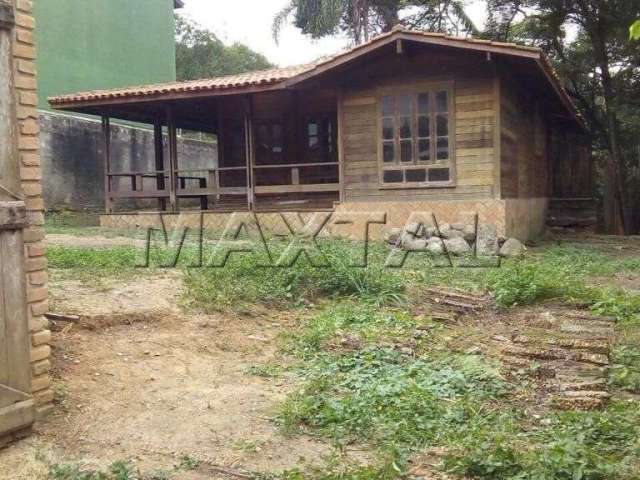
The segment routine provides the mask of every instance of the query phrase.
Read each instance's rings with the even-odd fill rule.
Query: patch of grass
[[[129,462],[121,461],[116,461],[109,467],[107,471],[94,471],[82,470],[80,466],[73,464],[55,464],[50,467],[49,476],[49,480],[139,480],[142,478],[140,472],[132,466]]]
[[[550,261],[538,259],[527,259],[522,261],[506,262],[504,266],[489,273],[488,278],[488,286],[497,304],[503,307],[510,307],[516,305],[527,305],[536,302],[556,298],[572,301],[585,298],[589,293],[588,289],[582,281],[569,266],[554,263]]]
[[[303,257],[289,267],[279,267],[267,266],[267,259],[256,254],[233,254],[224,267],[209,267],[187,270],[185,277],[187,303],[204,311],[214,311],[231,307],[243,308],[256,304],[275,306],[291,306],[322,297],[356,297],[375,300],[379,303],[402,300],[405,287],[398,272],[384,268],[384,262],[372,261],[367,267],[353,267],[360,254],[360,245],[333,239],[322,243],[322,248],[327,260],[327,266],[313,266]],[[385,250],[380,247],[372,256],[385,256]],[[277,246],[273,256],[277,258]]]
[[[287,431],[293,432],[299,429],[331,438],[338,442],[369,441],[383,450],[401,448],[419,448],[433,441],[480,409],[482,404],[505,393],[505,385],[495,369],[475,356],[451,356],[437,360],[414,359],[389,348],[370,347],[342,355],[320,354],[308,362],[304,375],[306,382],[305,387],[286,401],[278,419]]]
[[[49,267],[66,276],[83,279],[99,279],[136,273],[142,273],[143,269],[135,268],[141,260],[140,252],[134,247],[90,248],[84,248],[61,246],[49,246],[46,253]]]
[[[597,412],[582,412],[572,411],[553,414],[545,421],[550,426],[535,426],[527,430],[521,430],[516,437],[506,436],[491,429],[477,432],[462,439],[445,457],[444,466],[449,472],[473,478],[514,480],[518,479],[567,480],[599,480],[612,479],[629,480],[637,478],[640,424],[640,416],[636,406],[630,403],[615,404],[605,411]]]
[[[640,393],[640,347],[632,345],[620,345],[613,349],[612,358],[612,365],[609,374],[609,382],[611,386],[634,393]]]

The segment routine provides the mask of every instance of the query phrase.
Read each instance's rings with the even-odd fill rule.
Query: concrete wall
[[[171,81],[175,81],[174,0],[39,0],[34,2],[38,56],[37,63],[39,90],[39,108],[48,109],[47,97],[73,92]]]
[[[40,111],[39,120],[41,134],[40,139],[42,166],[44,177],[44,197],[46,209],[64,209],[104,211],[104,185],[103,146],[101,124],[96,120]],[[112,172],[147,171],[155,171],[153,132],[134,127],[112,124]],[[210,168],[217,163],[217,145],[213,143],[178,138],[178,156],[180,168],[189,169]],[[155,207],[156,203],[152,201],[131,202],[121,202],[120,209],[134,208]],[[168,163],[167,154],[164,163]],[[165,153],[167,148],[165,137]]]

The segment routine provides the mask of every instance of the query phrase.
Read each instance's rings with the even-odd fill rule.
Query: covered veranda
[[[295,69],[280,69],[215,79],[136,88],[120,91],[91,92],[92,97],[84,99],[80,93],[73,103],[72,111],[97,115],[102,118],[105,198],[106,214],[142,209],[175,212],[197,209],[204,211],[235,211],[314,210],[331,209],[340,196],[338,132],[339,123],[337,90],[329,88],[297,89],[283,88],[282,81],[284,77],[298,73]],[[151,169],[136,171],[119,167],[111,141],[113,120],[124,120],[152,126],[154,142],[154,163]],[[181,162],[177,141],[181,135],[189,136],[193,132],[199,132],[215,140],[217,146],[206,159],[206,167],[193,168]]]

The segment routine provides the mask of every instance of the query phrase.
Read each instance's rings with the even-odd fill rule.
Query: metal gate
[[[26,305],[26,291],[24,265],[23,229],[26,223],[25,205],[20,193],[19,162],[17,148],[17,134],[15,96],[13,85],[13,63],[11,42],[15,23],[13,5],[5,0],[0,0],[0,447],[5,440],[28,430],[34,421],[34,403],[30,391],[30,356],[29,335]]]

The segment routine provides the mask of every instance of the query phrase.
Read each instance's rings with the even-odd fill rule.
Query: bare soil
[[[95,287],[68,279],[52,286],[51,292],[56,313],[79,315],[95,319],[94,325],[57,323],[53,344],[53,374],[57,405],[56,412],[38,425],[34,436],[0,453],[0,479],[45,479],[47,471],[43,459],[53,463],[80,460],[89,468],[103,468],[115,460],[132,459],[145,471],[173,468],[185,454],[202,461],[202,466],[195,471],[178,473],[174,478],[215,478],[220,476],[212,465],[243,471],[277,471],[307,462],[317,463],[330,451],[327,445],[310,438],[284,436],[273,422],[275,407],[294,386],[288,379],[267,379],[247,374],[247,368],[273,362],[277,349],[275,339],[294,319],[283,312],[264,312],[253,316],[197,315],[186,313],[179,307],[181,281],[178,271]]]

